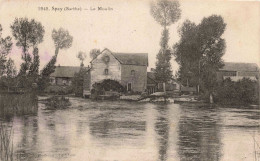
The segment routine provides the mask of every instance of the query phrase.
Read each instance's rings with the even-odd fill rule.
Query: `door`
[[[127,91],[131,91],[132,89],[132,85],[133,84],[129,83],[127,85]]]

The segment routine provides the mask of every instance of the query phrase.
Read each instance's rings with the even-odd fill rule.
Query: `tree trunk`
[[[55,50],[55,53],[56,59],[59,51],[59,48],[57,47]]]

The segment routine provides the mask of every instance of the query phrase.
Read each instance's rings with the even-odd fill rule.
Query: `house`
[[[66,86],[70,86],[72,84],[72,80],[74,76],[74,74],[80,71],[80,67],[68,66],[56,66],[55,70],[50,76],[51,81],[51,85]]]
[[[237,81],[243,78],[248,78],[252,80],[257,80],[259,77],[259,68],[257,64],[253,63],[240,63],[230,62],[226,62],[224,66],[217,72],[217,79],[218,81],[222,81],[227,78],[229,78],[234,81]]]
[[[84,87],[84,95],[89,95],[93,84],[97,82],[101,82],[106,79],[116,80],[128,90],[126,91],[142,92],[146,89],[147,85],[147,75],[148,57],[148,53],[116,53],[111,51],[105,48],[99,55],[90,62],[90,74],[84,79],[86,79]]]
[[[158,82],[155,77],[155,72],[153,68],[152,67],[151,72],[147,72],[147,90],[148,94],[151,94],[158,91],[163,91],[163,84]],[[175,79],[171,79],[171,81],[170,81],[165,84],[165,88],[167,92],[179,92],[181,88],[181,84]]]

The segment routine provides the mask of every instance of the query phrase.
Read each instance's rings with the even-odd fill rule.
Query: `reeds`
[[[0,126],[0,157],[1,161],[12,161],[14,160],[13,143],[13,131],[12,126],[4,125],[1,121]]]
[[[23,94],[0,94],[0,117],[4,117],[3,118],[15,115],[19,115],[34,114],[37,112],[38,106],[37,100],[37,96],[32,93],[25,93]]]

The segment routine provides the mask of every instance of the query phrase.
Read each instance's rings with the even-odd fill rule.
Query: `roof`
[[[146,53],[112,53],[121,64],[129,65],[133,65],[148,66],[148,54]]]
[[[101,54],[106,50],[110,52],[121,64],[128,65],[133,65],[148,66],[148,53],[117,53],[113,52],[106,48],[101,52]],[[92,59],[90,63],[94,60],[97,58],[93,58],[95,59]]]
[[[223,68],[219,70],[224,71],[257,71],[255,72],[259,71],[258,65],[254,63],[243,63],[229,62],[225,62],[225,64]]]
[[[78,72],[79,72],[81,67],[75,66],[56,66],[55,71],[49,76],[54,77],[66,77],[70,78],[74,77],[74,74]],[[88,68],[86,67],[85,67],[86,69]]]

